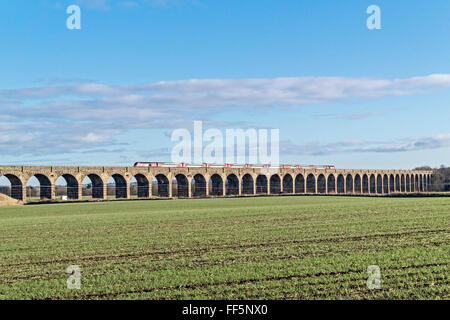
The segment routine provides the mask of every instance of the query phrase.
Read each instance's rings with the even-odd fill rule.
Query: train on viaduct
[[[0,177],[5,176],[11,184],[10,197],[25,202],[28,179],[35,177],[40,183],[40,199],[56,199],[55,182],[62,176],[67,183],[67,198],[71,200],[83,200],[83,182],[89,177],[90,193],[93,199],[107,199],[108,181],[115,180],[115,199],[130,199],[132,180],[137,186],[137,198],[166,197],[178,197],[183,198],[258,195],[295,194],[343,194],[384,195],[394,193],[417,193],[430,191],[432,171],[406,170],[373,170],[337,169],[333,167],[317,168],[280,167],[276,168],[234,167],[150,167],[132,166],[128,167],[82,166],[0,166]]]

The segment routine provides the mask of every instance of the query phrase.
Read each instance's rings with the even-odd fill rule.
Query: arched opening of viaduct
[[[286,174],[283,178],[283,192],[286,193],[290,193],[288,194],[294,193],[294,185],[292,175],[288,174]]]
[[[46,175],[42,174],[35,174],[28,179],[26,184],[27,188],[27,200],[38,200],[36,199],[44,200],[48,200],[53,198],[52,194],[54,189],[50,180]]]
[[[192,182],[192,192],[194,197],[203,197],[207,195],[207,185],[205,177],[201,174],[195,174],[193,178],[191,184]]]
[[[13,174],[6,174],[2,176],[0,176],[0,193],[4,194],[14,199],[19,200],[23,200],[25,196],[24,191],[25,187],[24,187],[23,183],[19,177]]]
[[[298,174],[295,179],[295,193],[298,194],[304,194],[306,189],[305,188],[305,180],[303,174]]]
[[[336,180],[334,175],[330,173],[327,179],[327,191],[329,194],[333,194],[336,193]]]
[[[249,174],[245,174],[242,179],[242,194],[244,194],[249,195],[254,194],[254,181],[253,177]]]
[[[326,179],[324,175],[325,174],[320,174],[317,178],[317,193],[321,194],[325,194],[327,192]]]
[[[145,175],[141,174],[137,174],[132,177],[132,178],[130,182],[130,195],[131,197],[142,198],[148,198],[150,195],[150,182],[148,178]]]
[[[224,195],[223,179],[222,178],[219,174],[213,174],[209,180],[210,190],[209,194],[213,196],[220,196]]]
[[[57,197],[61,197],[65,196],[70,200],[77,200],[79,197],[79,185],[78,181],[75,176],[74,176],[70,174],[63,174],[56,180],[55,185],[55,196]]]

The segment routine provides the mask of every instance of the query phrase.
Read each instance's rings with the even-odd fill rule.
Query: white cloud
[[[195,119],[209,120],[213,115],[229,110],[252,111],[275,106],[285,106],[300,107],[306,104],[317,104],[335,101],[342,101],[356,97],[370,99],[386,96],[409,95],[450,87],[450,74],[434,74],[432,75],[402,79],[385,79],[326,77],[306,77],[263,79],[196,79],[115,86],[92,82],[81,83],[68,81],[59,85],[49,85],[26,88],[0,90],[0,122],[4,122],[0,129],[0,135],[4,137],[0,142],[0,152],[18,154],[26,150],[34,152],[74,150],[80,148],[114,145],[114,136],[135,129],[167,129],[190,126],[185,124]],[[373,145],[373,152],[391,151],[431,147],[432,140],[417,140],[414,145],[411,140],[397,146]],[[355,119],[379,115],[375,110],[369,113],[357,113],[341,117]],[[341,148],[330,145],[322,145],[321,152],[340,152]],[[27,140],[14,145],[14,137]],[[435,136],[435,145],[442,145],[440,138]],[[358,151],[365,152],[367,147],[360,146]],[[297,147],[287,145],[288,149],[299,150]]]
[[[389,80],[383,79],[331,77],[306,77],[262,79],[195,79],[175,81],[164,81],[139,85],[113,86],[96,83],[86,83],[69,86],[47,86],[0,91],[0,97],[7,99],[17,98],[18,99],[55,98],[67,95],[72,95],[82,97],[131,96],[135,99],[139,98],[149,104],[164,103],[165,106],[202,106],[206,107],[223,106],[284,105],[299,105],[326,102],[355,97],[372,98],[385,96],[408,95],[425,92],[434,88],[450,87],[450,74],[434,74],[428,76]]]
[[[296,144],[289,141],[282,141],[280,144],[280,152],[283,154],[310,155],[314,156],[323,155],[344,153],[348,154],[353,153],[365,153],[369,152],[376,153],[383,153],[402,152],[426,150],[450,147],[450,134],[440,134],[432,136],[411,138],[389,141],[367,141],[361,140],[347,141],[343,141],[325,144],[321,144],[316,142],[312,142],[303,144]]]
[[[77,138],[82,142],[89,143],[99,143],[111,140],[107,137],[103,136],[93,133],[87,133],[89,134],[82,136]]]

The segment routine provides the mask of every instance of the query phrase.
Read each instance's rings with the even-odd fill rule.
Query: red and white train
[[[133,165],[136,167],[168,167],[175,168],[173,167],[208,168],[269,168],[292,169],[290,168],[299,169],[305,168],[322,169],[336,169],[334,165],[283,165],[273,166],[269,164],[258,165],[248,164],[228,164],[230,163],[222,164],[213,164],[209,163],[195,164],[181,163],[159,162],[137,162]]]

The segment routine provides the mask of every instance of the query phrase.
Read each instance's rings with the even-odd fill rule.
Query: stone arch
[[[306,184],[307,185],[306,190],[307,193],[316,193],[316,183],[315,176],[313,174],[309,174],[307,177]]]
[[[383,192],[386,194],[390,193],[389,192],[389,179],[387,174],[384,174],[383,179]]]
[[[419,175],[419,188],[420,192],[423,192],[424,191],[423,176],[421,175]]]
[[[377,177],[377,181],[376,185],[377,189],[377,194],[382,194],[383,192],[383,179],[381,174],[378,174]]]
[[[70,174],[63,174],[55,180],[55,196],[59,196],[63,195],[58,192],[62,186],[58,185],[58,180],[59,182],[62,178],[64,180],[66,185],[63,188],[65,189],[64,192],[68,199],[79,199],[79,184],[77,178]]]
[[[162,174],[158,174],[153,178],[152,183],[152,187],[154,187],[152,194],[156,195],[159,197],[169,197],[170,195],[170,182],[166,175]]]
[[[242,189],[242,194],[254,194],[254,181],[253,177],[249,174],[247,172],[242,178],[242,183],[241,181]]]
[[[198,173],[199,174],[195,174],[192,180],[192,185],[191,183],[192,188],[192,192],[193,196],[198,197],[206,196],[207,192],[207,186],[205,177],[202,174]]]
[[[346,193],[350,193],[349,194],[353,193],[353,176],[351,174],[347,174],[346,179]]]
[[[23,184],[21,179],[17,176],[12,174],[4,174],[3,176],[8,181],[10,185],[6,188],[8,189],[1,192],[10,197],[20,201],[24,200],[23,188]]]
[[[320,174],[317,178],[317,192],[321,194],[325,194],[327,190],[326,183],[326,179],[324,175],[322,174]]]
[[[401,176],[401,192],[405,192],[406,190],[405,177],[403,173]]]
[[[337,193],[345,193],[345,180],[343,175],[341,174],[339,174],[337,178]]]
[[[27,190],[31,198],[34,187],[30,187],[28,186],[28,182],[34,178],[36,178],[39,183],[39,197],[41,200],[48,199],[52,199],[52,184],[50,180],[46,175],[42,174],[35,174],[28,179],[27,184]]]
[[[111,177],[115,184],[114,191],[115,197],[116,199],[120,199],[127,198],[128,196],[128,185],[126,180],[121,174],[115,173],[109,178],[108,179],[109,181]],[[107,185],[107,192],[108,190],[109,189]]]
[[[277,194],[281,193],[281,180],[279,176],[280,175],[275,174],[270,177],[270,193],[273,194]]]
[[[363,177],[363,184],[362,182],[363,189],[363,193],[365,194],[369,193],[369,179],[367,174],[364,174]]]
[[[332,193],[332,194],[336,193],[336,183],[335,178],[333,174],[330,174],[327,179],[327,188],[328,193]]]
[[[175,195],[175,192],[177,197],[189,197],[189,181],[185,174],[177,174],[172,180],[173,185],[172,188],[172,194]]]
[[[302,174],[298,174],[295,179],[295,193],[299,194],[300,193],[305,193],[305,180],[303,175]]]
[[[376,193],[376,178],[374,174],[371,174],[370,177],[370,193]]]
[[[407,173],[406,178],[406,190],[404,191],[409,192],[411,191],[410,178],[410,177]]]
[[[231,174],[227,176],[226,181],[226,194],[229,195],[239,195],[239,181],[238,177],[234,174]]]
[[[256,193],[259,194],[267,194],[268,192],[268,181],[266,176],[264,175],[258,175],[256,181]]]
[[[102,199],[107,195],[105,194],[104,193],[104,188],[105,184],[103,180],[99,175],[95,174],[88,174],[83,178],[82,183],[82,196],[86,196],[84,197],[90,196],[94,199]]]
[[[130,196],[136,196],[139,198],[148,198],[150,195],[150,183],[148,179],[145,175],[141,174],[137,174],[132,177],[132,181],[134,177],[135,181],[136,179],[136,183],[135,187],[131,185],[131,181],[130,184]]]
[[[400,182],[400,177],[398,173],[395,177],[395,190],[396,192],[400,192],[401,191]]]
[[[361,176],[358,174],[356,174],[354,180],[354,185],[355,193],[356,193],[360,194],[362,191],[362,187]]]
[[[210,191],[210,195],[215,195],[215,196],[219,195],[222,196],[223,194],[223,182],[222,177],[218,174],[213,174],[210,179],[210,183],[211,187]]]
[[[430,175],[427,175],[427,191],[430,191],[431,189],[431,180],[430,182],[431,178]]]
[[[289,174],[285,174],[283,178],[283,193],[292,193],[294,192],[293,187],[293,179],[291,175]]]
[[[391,174],[389,180],[390,178],[389,183],[389,188],[390,192],[395,192],[395,179],[393,174]]]
[[[415,177],[412,173],[410,180],[411,178],[411,192],[415,192]]]
[[[415,177],[415,191],[418,192],[420,191],[419,179],[419,175],[416,174]]]

